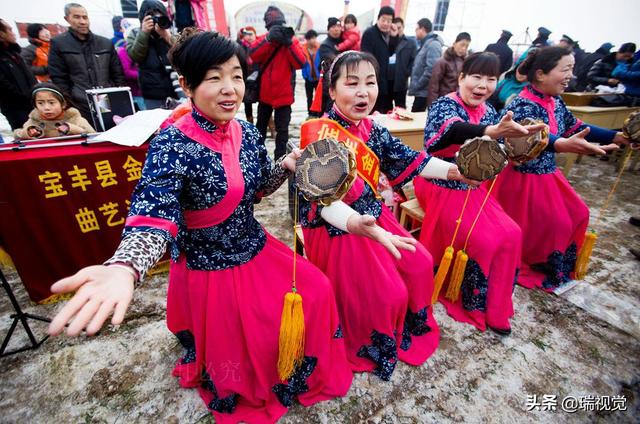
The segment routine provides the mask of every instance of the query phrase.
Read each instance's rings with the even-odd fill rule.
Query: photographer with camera
[[[139,17],[141,24],[140,28],[132,30],[127,39],[127,52],[129,56],[139,67],[139,82],[146,108],[150,109],[163,107],[167,98],[177,98],[176,93],[172,85],[170,66],[167,53],[175,41],[170,31],[172,24],[164,5],[159,0],[144,0],[140,6]]]
[[[256,126],[264,138],[268,123],[273,111],[276,129],[276,145],[274,155],[276,159],[285,154],[288,137],[288,128],[291,117],[291,106],[294,101],[295,69],[301,69],[306,60],[301,45],[295,37],[293,28],[284,26],[285,18],[281,10],[274,6],[269,6],[264,16],[265,26],[269,32],[257,38],[255,42],[250,46],[250,57],[253,62],[259,64],[260,69],[257,81],[259,88],[259,96],[258,113]]]

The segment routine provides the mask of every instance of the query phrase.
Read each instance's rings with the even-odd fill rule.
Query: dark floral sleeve
[[[279,157],[274,164],[270,157],[264,144],[264,141],[261,135],[255,127],[251,126],[247,131],[247,136],[253,140],[258,149],[261,173],[261,181],[257,191],[256,196],[258,201],[263,197],[267,196],[275,192],[287,179],[292,173],[288,169],[284,169],[281,165],[286,156]]]
[[[453,100],[445,96],[440,98],[432,104],[429,110],[428,118],[425,126],[424,137],[424,147],[430,152],[436,151],[440,149],[439,142],[455,122],[464,122],[464,120],[460,115],[458,109],[458,104]]]
[[[564,125],[565,131],[561,135],[564,137],[569,137],[584,129],[587,125],[584,124],[582,120],[577,119],[569,109],[561,98],[555,98],[558,103],[557,107],[558,113],[562,118]]]
[[[128,216],[123,236],[140,231],[154,231],[159,233],[169,242],[174,241],[178,231],[178,227],[183,224],[182,209],[180,202],[180,198],[183,186],[187,177],[189,156],[194,152],[189,152],[189,148],[194,148],[198,146],[180,143],[180,136],[172,126],[159,135],[151,142],[146,159],[141,178],[134,191]]]

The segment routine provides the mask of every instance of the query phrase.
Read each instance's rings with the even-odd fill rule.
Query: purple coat
[[[117,53],[122,65],[124,71],[125,79],[127,83],[131,90],[133,96],[142,96],[141,91],[138,82],[138,67],[131,59],[127,54],[126,47],[123,46],[117,49]]]

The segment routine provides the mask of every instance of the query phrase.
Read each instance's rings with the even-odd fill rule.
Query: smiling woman
[[[309,259],[328,275],[334,286],[349,361],[353,370],[372,372],[383,380],[390,380],[398,360],[417,366],[425,362],[438,346],[439,332],[431,305],[433,286],[433,266],[430,253],[400,225],[388,208],[381,203],[377,194],[379,172],[384,172],[393,187],[399,188],[418,174],[427,178],[462,179],[456,166],[412,150],[368,117],[378,98],[378,63],[372,54],[347,50],[334,59],[327,76],[330,86],[329,93],[335,102],[328,116],[332,130],[348,136],[350,147],[357,146],[358,177],[343,199],[326,206],[300,197],[301,209],[299,214],[304,231],[305,249]]]
[[[244,60],[239,46],[218,33],[185,31],[170,53],[172,63],[181,75],[179,80],[193,105],[193,111],[163,131],[151,142],[142,176],[133,196],[121,243],[113,257],[103,265],[85,268],[73,276],[57,282],[51,289],[55,292],[77,291],[76,295],[59,313],[51,324],[50,334],[59,334],[70,321],[67,334],[78,335],[85,327],[88,334],[95,334],[113,311],[113,324],[121,323],[132,297],[134,282],[139,281],[169,246],[172,256],[167,302],[167,325],[186,350],[172,371],[182,387],[196,388],[217,422],[273,422],[278,420],[296,400],[305,405],[344,395],[350,386],[352,376],[346,361],[333,292],[326,277],[304,258],[297,258],[297,293],[304,298],[305,334],[300,360],[283,379],[279,373],[279,337],[284,295],[290,292],[295,253],[264,230],[253,214],[253,204],[276,190],[290,174],[300,153],[297,149],[274,165],[268,156],[259,132],[251,124],[233,119],[244,92],[243,74]],[[229,368],[234,370],[233,379],[227,376]]]
[[[549,126],[550,142],[546,149],[535,159],[521,165],[509,167],[504,171],[505,176],[498,181],[495,188],[496,197],[504,209],[520,226],[523,234],[522,259],[518,283],[528,288],[537,287],[550,292],[573,278],[575,265],[582,245],[589,220],[589,210],[587,206],[573,189],[555,163],[555,152],[571,152],[583,154],[604,154],[606,150],[616,149],[616,144],[629,144],[628,140],[620,133],[586,124],[573,116],[559,95],[566,89],[573,75],[574,58],[570,51],[562,47],[544,47],[531,52],[518,68],[519,73],[526,75],[530,84],[504,109],[518,121],[528,118],[541,120]],[[599,147],[590,143],[591,141],[606,145]]]

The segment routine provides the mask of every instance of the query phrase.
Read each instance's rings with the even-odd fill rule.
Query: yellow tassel
[[[290,292],[285,295],[279,337],[278,375],[282,382],[289,379],[296,369],[302,364],[304,357],[305,329],[304,316],[302,304],[302,298],[298,293]]]
[[[5,250],[0,247],[0,265],[12,268],[16,268],[11,258]]]
[[[585,239],[579,253],[576,261],[575,272],[575,278],[578,280],[582,280],[586,275],[592,251],[594,246],[597,239],[597,234],[592,231],[586,234]]]
[[[453,302],[454,302],[458,299],[468,259],[468,255],[462,250],[457,252],[452,273],[446,295],[446,298]]]
[[[436,274],[434,280],[434,289],[432,297],[432,304],[436,303],[443,285],[445,279],[450,267],[453,257],[454,250],[453,246],[448,246],[445,250]]]

